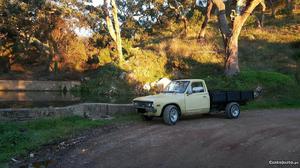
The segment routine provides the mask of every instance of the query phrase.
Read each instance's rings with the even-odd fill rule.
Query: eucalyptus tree
[[[111,37],[116,44],[119,58],[119,62],[120,64],[124,63],[124,59],[122,49],[122,43],[120,25],[118,15],[118,8],[115,0],[104,0],[103,8],[102,8],[103,10],[106,22],[106,25],[109,33]]]
[[[225,73],[227,76],[231,76],[236,74],[240,72],[239,66],[238,55],[238,39],[243,26],[247,19],[255,8],[256,6],[260,4],[262,0],[238,0],[242,2],[237,2],[236,11],[236,15],[232,16],[232,25],[230,28],[225,15],[225,10],[226,8],[224,2],[221,0],[212,0],[212,3],[217,7],[218,11],[218,20],[220,27],[221,33],[224,38],[225,50]]]
[[[74,26],[77,25],[84,24],[85,19],[84,14],[81,10],[84,6],[83,2],[68,0],[16,0],[12,1],[8,0],[1,0],[1,14],[0,19],[1,25],[0,29],[1,43],[1,52],[0,50],[1,57],[9,58],[9,65],[19,62],[30,65],[34,64],[38,64],[45,67],[45,71],[49,71],[54,56],[56,55],[62,59],[68,59],[73,60],[69,57],[65,57],[67,54],[68,45],[77,40],[77,36],[74,32]],[[78,55],[79,58],[82,55]]]

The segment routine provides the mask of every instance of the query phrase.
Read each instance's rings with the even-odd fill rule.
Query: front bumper
[[[137,110],[138,113],[150,113],[148,112],[153,113],[158,112],[156,111],[158,110],[153,107],[144,107],[134,106]]]

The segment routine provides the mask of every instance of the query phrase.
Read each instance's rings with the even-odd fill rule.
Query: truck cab
[[[163,117],[166,124],[170,125],[174,125],[181,116],[191,115],[198,114],[207,113],[211,111],[212,107],[216,107],[221,110],[227,108],[228,102],[232,106],[235,113],[233,116],[231,113],[231,118],[237,118],[240,111],[238,101],[242,100],[240,96],[238,99],[232,99],[232,101],[227,101],[228,97],[227,92],[215,92],[212,94],[208,91],[205,81],[201,79],[184,79],[180,80],[175,80],[169,83],[169,85],[161,93],[154,95],[147,96],[135,98],[133,101],[133,105],[137,110],[137,112],[142,114],[142,117],[146,120],[151,120],[155,117]],[[218,100],[219,102],[214,103],[215,100]],[[223,98],[225,93],[226,100]],[[211,95],[214,95],[213,100]],[[230,106],[230,110],[232,109]]]

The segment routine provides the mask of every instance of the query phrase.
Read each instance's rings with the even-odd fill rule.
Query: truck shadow
[[[179,119],[182,120],[195,120],[202,119],[200,120],[205,119],[212,119],[210,118],[217,119],[227,119],[225,114],[223,113],[211,114],[205,113],[207,114],[197,114],[189,116],[184,116]]]
[[[197,114],[188,116],[184,116],[180,118],[178,122],[183,121],[199,120],[199,121],[203,120],[212,119],[220,119],[224,120],[224,119],[226,120],[227,118],[225,114],[224,113],[210,114],[206,113],[208,114]],[[163,121],[163,118],[159,117],[155,118],[151,121],[150,122],[144,121],[144,123],[146,123],[150,125],[165,125]]]

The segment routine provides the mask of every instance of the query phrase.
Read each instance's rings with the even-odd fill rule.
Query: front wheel
[[[233,102],[228,104],[227,105],[225,109],[225,113],[227,117],[227,118],[231,119],[235,119],[239,117],[240,113],[240,107],[238,103]]]
[[[169,125],[175,125],[179,117],[179,109],[174,105],[169,105],[164,109],[163,116],[164,122]]]

